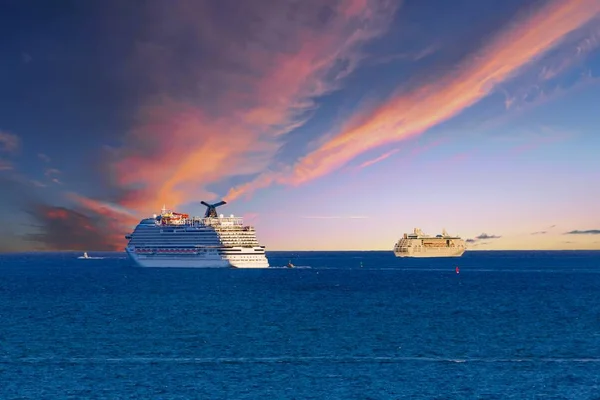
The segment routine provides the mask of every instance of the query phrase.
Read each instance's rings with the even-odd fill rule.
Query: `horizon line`
[[[19,251],[0,251],[0,255],[9,254],[42,253],[79,253],[83,252],[112,253],[120,253],[127,254],[125,250],[120,251],[118,250],[21,250]],[[596,249],[586,249],[581,248],[577,249],[471,249],[464,252],[496,252],[500,251],[504,252],[508,251],[512,252],[533,251],[600,251],[600,248]],[[345,249],[327,250],[284,250],[279,249],[275,250],[267,250],[266,255],[270,252],[388,252],[393,253],[393,250],[381,249],[343,250]],[[400,258],[438,258],[436,257],[397,257]],[[460,257],[438,257],[441,258],[462,258]]]

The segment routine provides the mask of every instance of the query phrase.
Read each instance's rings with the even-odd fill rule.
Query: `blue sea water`
[[[283,266],[290,260],[302,269],[275,268],[266,270],[142,269],[132,268],[123,253],[102,253],[103,260],[78,260],[76,253],[0,254],[0,399],[152,399],[600,399],[600,252],[584,251],[522,252],[468,252],[460,259],[399,259],[389,252],[269,252],[270,265]]]

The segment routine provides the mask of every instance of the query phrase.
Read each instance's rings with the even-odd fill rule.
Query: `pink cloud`
[[[215,196],[206,186],[232,176],[258,173],[266,168],[279,147],[279,137],[304,124],[308,112],[316,108],[315,99],[340,87],[341,80],[353,70],[362,57],[360,50],[362,44],[385,31],[399,3],[376,0],[358,0],[332,3],[324,0],[309,0],[305,2],[236,2],[234,13],[223,16],[208,4],[196,2],[169,4],[169,13],[164,14],[161,29],[173,36],[182,35],[200,54],[189,54],[185,88],[198,88],[182,95],[178,89],[178,65],[170,64],[168,60],[177,58],[166,42],[143,43],[138,54],[138,62],[146,67],[157,65],[149,74],[150,80],[161,95],[148,100],[138,111],[135,127],[126,139],[122,148],[116,150],[112,178],[117,185],[131,191],[123,200],[123,205],[148,212],[165,202],[174,207],[193,198],[211,198]]]
[[[268,182],[284,182],[290,184],[297,184],[317,178],[337,169],[363,152],[383,145],[405,140],[420,134],[432,127],[455,116],[491,93],[498,84],[512,78],[532,62],[561,43],[565,36],[587,24],[600,12],[600,3],[596,0],[566,0],[547,3],[535,12],[500,32],[487,44],[466,60],[457,68],[445,75],[434,77],[416,89],[408,92],[398,92],[383,104],[342,127],[341,132],[304,157],[294,166],[291,174],[284,172],[268,173],[255,181],[232,189],[228,198],[238,196],[245,191],[250,191],[262,187]]]
[[[69,191],[65,196],[76,204],[75,211],[89,219],[92,231],[102,232],[102,237],[97,239],[101,241],[103,247],[113,250],[122,250],[124,246],[124,235],[132,230],[135,225],[139,222],[140,218],[134,215],[128,210],[118,205],[86,197]]]
[[[27,234],[28,240],[39,244],[43,250],[101,250],[122,251],[124,238],[118,229],[116,229],[112,220],[100,218],[96,215],[90,215],[82,210],[39,204],[31,212],[37,222],[37,232]]]

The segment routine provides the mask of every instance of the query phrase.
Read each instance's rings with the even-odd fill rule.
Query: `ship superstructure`
[[[402,238],[394,245],[394,252],[397,257],[460,257],[466,251],[466,245],[463,239],[457,236],[451,236],[444,229],[441,235],[433,236],[425,235],[419,228],[415,228],[412,234],[404,234]]]
[[[244,225],[241,217],[217,215],[216,208],[225,204],[225,200],[211,205],[203,201],[201,203],[207,207],[204,217],[191,217],[187,214],[177,213],[163,207],[160,215],[142,219],[131,234],[125,236],[129,241],[126,247],[126,252],[136,265],[142,267],[173,267],[206,268],[232,267],[239,268],[265,268],[269,266],[265,253],[265,246],[259,245],[254,227]]]

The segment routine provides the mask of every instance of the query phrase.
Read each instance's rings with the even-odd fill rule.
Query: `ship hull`
[[[398,257],[426,258],[452,257],[460,257],[464,254],[465,250],[463,249],[444,249],[442,250],[430,250],[419,252],[403,252],[395,251],[394,254]]]
[[[200,256],[189,256],[179,257],[171,255],[167,256],[139,255],[129,249],[125,249],[134,266],[145,268],[269,268],[268,259],[264,256],[255,256],[255,260],[249,261],[236,260],[234,259],[230,260],[219,256],[208,257]]]

